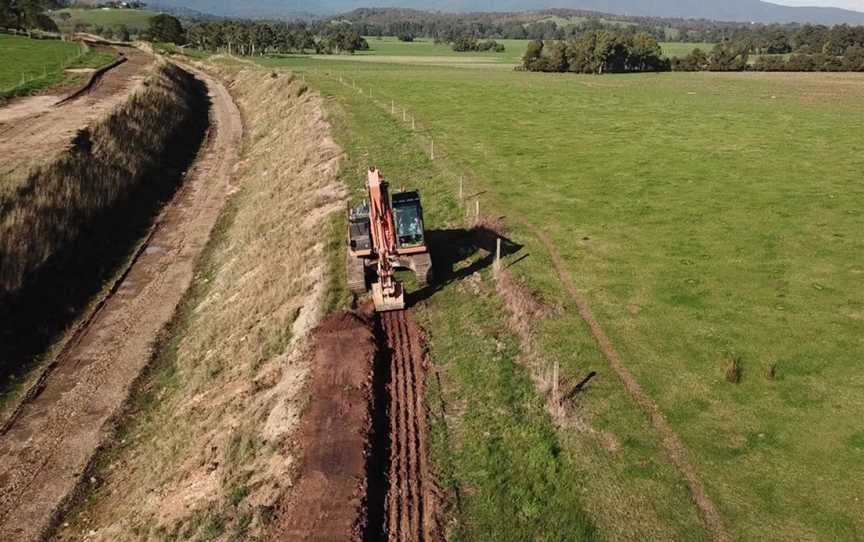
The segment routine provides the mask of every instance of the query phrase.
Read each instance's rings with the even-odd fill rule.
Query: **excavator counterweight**
[[[419,194],[415,191],[395,193],[391,197],[388,184],[377,169],[370,168],[366,184],[367,198],[362,204],[349,209],[349,244],[347,254],[347,273],[349,290],[358,294],[371,290],[376,311],[381,312],[405,309],[404,286],[396,280],[395,273],[397,269],[409,269],[414,272],[421,286],[425,286],[432,280],[432,263],[426,243],[422,209]]]

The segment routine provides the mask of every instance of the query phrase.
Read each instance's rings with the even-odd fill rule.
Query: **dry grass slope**
[[[60,535],[60,539],[79,539],[82,533],[96,532],[89,540],[215,539],[252,540],[263,537],[275,503],[291,484],[295,462],[292,439],[305,400],[302,393],[309,369],[306,336],[321,318],[327,272],[321,234],[333,213],[343,207],[347,191],[336,178],[340,149],[330,141],[319,96],[308,93],[305,84],[287,75],[277,77],[258,69],[225,70],[221,72],[245,117],[246,141],[231,200],[197,274],[190,298],[175,320],[173,334],[145,382],[98,477],[104,481]]]
[[[14,294],[32,273],[71,242],[90,233],[89,228],[107,212],[127,204],[140,188],[141,183],[151,179],[147,174],[162,157],[171,154],[167,146],[183,131],[189,128],[194,103],[195,81],[192,76],[172,64],[161,64],[149,79],[146,89],[132,96],[130,100],[92,128],[80,132],[71,149],[50,165],[38,169],[13,193],[0,196],[0,296]]]

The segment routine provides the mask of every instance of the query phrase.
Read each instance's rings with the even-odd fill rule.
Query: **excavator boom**
[[[377,311],[381,312],[405,309],[403,286],[395,280],[395,271],[392,260],[396,253],[397,238],[393,215],[387,184],[381,176],[379,171],[373,168],[368,172],[367,185],[369,200],[369,215],[374,251],[377,255],[377,271],[378,281],[372,284],[373,300]]]

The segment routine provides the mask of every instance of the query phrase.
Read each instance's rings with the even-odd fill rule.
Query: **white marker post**
[[[464,175],[460,176],[459,193],[459,197],[460,201],[464,201]]]
[[[496,275],[499,273],[501,265],[501,248],[502,242],[500,237],[498,237],[496,243],[496,253],[494,269]]]
[[[430,160],[434,161],[435,159],[435,154],[434,139],[431,140],[430,153]]]

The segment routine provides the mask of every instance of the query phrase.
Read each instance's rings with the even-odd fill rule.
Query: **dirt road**
[[[87,93],[62,105],[53,105],[62,99],[63,95],[44,95],[18,99],[0,109],[0,175],[8,174],[48,160],[67,147],[79,130],[85,127],[125,100],[128,96],[143,80],[146,67],[154,61],[155,57],[132,48],[123,48],[127,61],[106,72]]]
[[[95,451],[104,437],[106,426],[119,411],[133,383],[152,355],[153,340],[169,320],[191,281],[195,259],[204,247],[226,198],[242,135],[242,118],[226,89],[214,79],[196,71],[196,75],[206,82],[212,103],[211,118],[213,122],[206,147],[190,172],[184,185],[160,215],[148,241],[122,280],[117,291],[101,307],[85,331],[63,351],[46,379],[41,393],[24,405],[0,438],[0,540],[30,541],[39,539],[48,530],[79,485],[89,481],[83,479]],[[31,126],[44,125],[53,112],[32,120]]]

